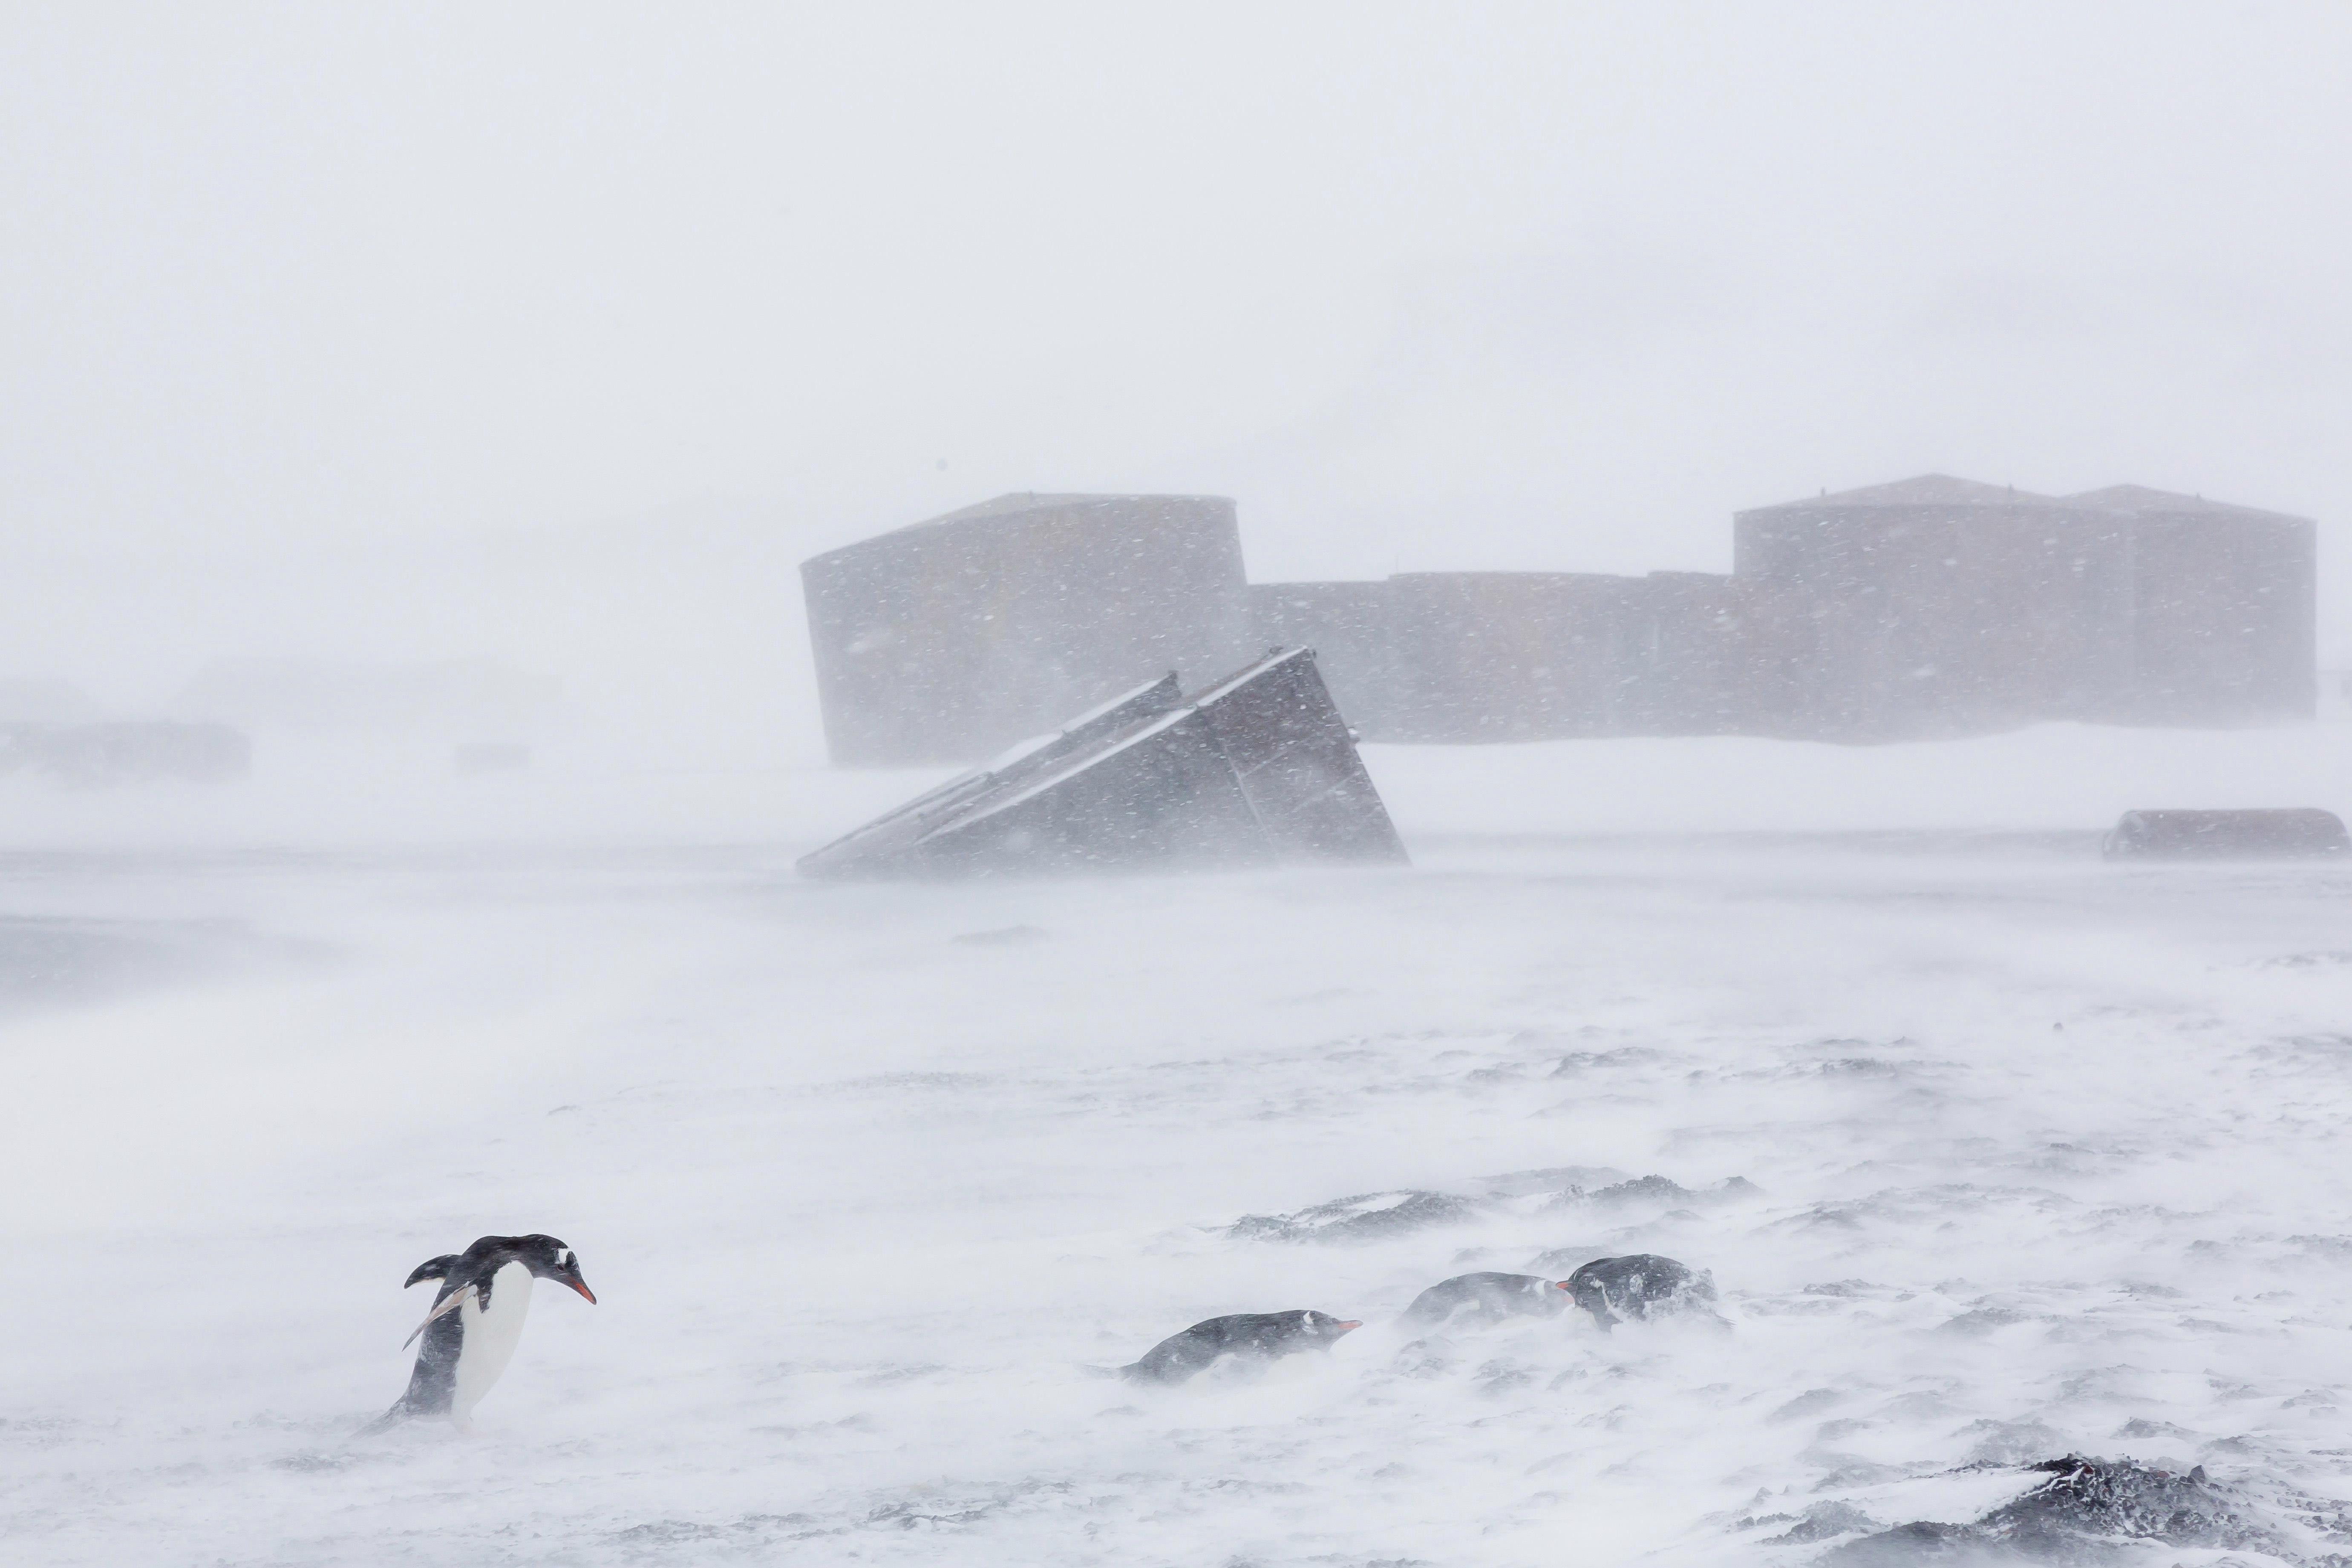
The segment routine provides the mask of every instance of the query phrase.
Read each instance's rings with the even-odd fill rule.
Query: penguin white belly
[[[464,1333],[455,1371],[451,1411],[452,1420],[462,1426],[505,1370],[518,1344],[529,1310],[534,1279],[527,1265],[516,1260],[503,1265],[492,1278],[489,1308],[484,1312],[477,1299],[469,1299],[458,1308]]]

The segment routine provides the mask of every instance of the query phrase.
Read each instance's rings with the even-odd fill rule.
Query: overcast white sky
[[[0,15],[0,674],[63,674],[128,707],[158,702],[211,653],[498,654],[656,706],[721,723],[777,707],[811,735],[793,562],[813,551],[1007,489],[1183,489],[1237,496],[1254,576],[1352,576],[1417,568],[1727,568],[1731,509],[1932,469],[2055,491],[2133,480],[2341,520],[2351,516],[2352,5],[2245,4],[972,6],[28,5]],[[2334,659],[2352,653],[2352,573],[2329,570],[2322,615]]]

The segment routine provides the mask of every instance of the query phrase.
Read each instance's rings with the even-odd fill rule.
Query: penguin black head
[[[541,1233],[516,1238],[482,1239],[474,1245],[478,1249],[488,1241],[503,1241],[517,1260],[523,1262],[534,1276],[551,1279],[577,1291],[593,1305],[597,1300],[581,1274],[576,1254],[562,1240]]]
[[[1299,1313],[1298,1332],[1303,1336],[1326,1345],[1334,1343],[1347,1333],[1363,1325],[1357,1320],[1341,1320],[1318,1311],[1304,1311]]]
[[[509,1261],[521,1261],[534,1277],[551,1279],[572,1289],[594,1305],[597,1300],[582,1277],[575,1253],[560,1239],[541,1233],[524,1236],[488,1236],[478,1239],[464,1253],[436,1258],[418,1266],[405,1283],[410,1286],[425,1280],[447,1281],[453,1288],[489,1278]]]
[[[1607,1291],[1591,1265],[1588,1264],[1575,1271],[1569,1280],[1557,1282],[1556,1289],[1568,1292],[1574,1305],[1591,1313],[1605,1333],[1622,1319],[1611,1311]],[[1605,1259],[1595,1261],[1608,1263],[1616,1260]]]

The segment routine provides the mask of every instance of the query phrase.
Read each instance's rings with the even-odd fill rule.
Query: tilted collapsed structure
[[[1278,649],[1185,699],[1172,673],[1139,685],[1050,736],[938,788],[800,861],[802,873],[819,876],[967,875],[1142,867],[1261,866],[1309,862],[1403,862],[1406,854],[1307,649]]]
[[[1737,514],[1731,574],[1411,573],[1375,581],[1246,584],[1231,501],[1187,497],[1009,497],[818,557],[803,567],[828,735],[836,763],[874,765],[967,760],[992,753],[1170,667],[1192,678],[1271,643],[1314,647],[1339,709],[1365,740],[1419,742],[1526,740],[1615,735],[1746,734],[1856,742],[1980,733],[2048,720],[2219,727],[2309,717],[2315,703],[2315,547],[2310,520],[2127,486],[2061,497],[1930,476]]]

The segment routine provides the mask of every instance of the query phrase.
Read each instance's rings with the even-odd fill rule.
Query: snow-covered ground
[[[0,872],[0,1558],[29,1563],[698,1563],[1465,1565],[1811,1562],[1822,1542],[1768,1543],[1810,1507],[1843,1500],[1878,1522],[1963,1519],[2021,1487],[2016,1472],[1954,1467],[2082,1452],[2205,1464],[2329,1551],[2308,1498],[2352,1497],[2352,867],[2109,867],[2095,834],[2124,805],[2352,803],[2342,730],[2234,737],[2076,731],[1864,752],[1733,741],[1374,753],[1418,862],[1411,870],[950,887],[809,885],[791,857],[921,780],[796,775],[565,800],[558,779],[384,793],[375,818],[115,800],[26,803]],[[575,1246],[601,1306],[543,1284],[519,1355],[466,1439],[437,1427],[346,1440],[400,1392],[422,1293],[398,1287],[415,1263],[488,1232],[540,1229]],[[1549,1271],[1623,1251],[1662,1251],[1713,1271],[1729,1330],[1554,1322],[1415,1342],[1391,1321],[1423,1286],[1470,1268]],[[1368,1321],[1335,1350],[1249,1380],[1150,1391],[1091,1375],[1201,1317],[1299,1306]],[[1229,1239],[1234,1219],[1415,1188],[1474,1200],[1460,1218],[1356,1245]],[[1591,1197],[1617,1177],[1664,1176],[1692,1193]],[[488,821],[507,848],[434,848]]]

